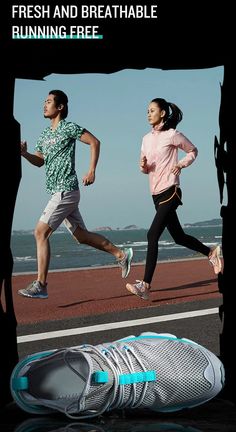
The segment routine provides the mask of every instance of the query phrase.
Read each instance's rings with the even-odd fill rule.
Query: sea
[[[116,264],[112,255],[95,249],[86,245],[78,244],[68,231],[58,230],[50,237],[51,253],[50,270],[74,269],[78,268],[107,266]],[[17,273],[37,272],[36,246],[33,231],[13,231],[11,239],[11,249],[14,262],[13,273]],[[100,231],[95,231],[99,234],[103,235],[120,248],[132,247],[134,254],[133,263],[144,263],[146,258],[147,246],[147,229],[116,229],[118,230]],[[174,243],[174,241],[166,229],[163,233],[159,242],[159,253],[158,260],[162,261],[202,257],[202,255]],[[221,244],[222,236],[222,226],[199,226],[196,225],[183,227],[186,233],[195,237],[205,244],[210,247],[216,244]]]

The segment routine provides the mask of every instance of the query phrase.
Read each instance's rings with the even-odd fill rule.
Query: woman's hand
[[[180,167],[177,165],[175,166],[171,169],[171,173],[173,173],[175,175],[179,176],[181,172],[181,167]]]
[[[140,160],[140,167],[141,169],[145,169],[147,166],[147,160],[146,156],[143,156]]]

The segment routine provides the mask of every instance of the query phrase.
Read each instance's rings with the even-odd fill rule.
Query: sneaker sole
[[[19,291],[18,290],[18,294],[24,297],[31,298],[47,299],[48,298],[48,294],[47,296],[43,295],[34,295],[36,296],[32,295],[26,294]]]
[[[127,271],[125,275],[122,275],[122,278],[127,278],[130,272],[132,259],[133,257],[133,251],[131,247],[129,250],[128,248],[128,266]]]

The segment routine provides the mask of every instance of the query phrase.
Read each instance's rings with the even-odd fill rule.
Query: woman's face
[[[165,111],[160,109],[159,105],[157,103],[153,102],[151,102],[148,107],[148,111],[147,115],[149,124],[154,127],[154,126],[158,125],[162,122],[165,115]]]

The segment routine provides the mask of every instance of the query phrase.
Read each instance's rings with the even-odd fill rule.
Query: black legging
[[[181,190],[175,186],[173,186],[159,195],[153,195],[153,199],[156,210],[156,214],[149,230],[147,234],[148,244],[146,260],[145,272],[143,280],[150,284],[152,280],[156,265],[158,256],[158,241],[165,228],[167,228],[175,242],[175,243],[201,253],[206,256],[208,256],[210,252],[210,248],[205,245],[195,238],[189,235],[185,234],[180,224],[176,211],[177,207],[182,204],[181,199]]]

